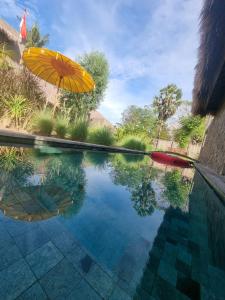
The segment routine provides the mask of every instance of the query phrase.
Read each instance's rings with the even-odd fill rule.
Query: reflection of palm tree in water
[[[113,164],[114,168],[112,172],[112,176],[115,184],[120,184],[118,185],[126,186],[131,194],[131,199],[133,203],[134,208],[140,216],[147,216],[152,214],[157,205],[155,193],[152,187],[152,180],[156,175],[156,170],[147,165],[148,164],[142,165],[131,163],[132,164],[121,162],[120,160],[116,160]]]
[[[142,182],[131,192],[132,194],[131,200],[132,200],[134,204],[133,206],[137,212],[140,216],[144,216],[151,215],[154,211],[155,207],[156,209],[157,203],[155,197],[155,192],[152,187],[151,182],[148,178],[143,178]]]

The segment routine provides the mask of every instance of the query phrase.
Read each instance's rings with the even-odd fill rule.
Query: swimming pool
[[[48,148],[35,150],[1,147],[0,168],[0,299],[97,299],[203,299],[209,294],[214,299],[222,299],[225,292],[225,242],[223,224],[225,213],[223,204],[205,182],[200,175],[196,174],[192,185],[192,174],[185,174],[180,170],[154,167],[149,158],[131,155],[76,151],[71,152]]]

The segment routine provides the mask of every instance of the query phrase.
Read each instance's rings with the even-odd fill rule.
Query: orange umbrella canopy
[[[68,90],[77,93],[90,92],[95,88],[95,84],[93,79],[89,73],[80,65],[60,53],[44,48],[38,48],[32,47],[24,50],[22,58],[25,64],[30,71],[34,74],[46,81],[60,88]]]

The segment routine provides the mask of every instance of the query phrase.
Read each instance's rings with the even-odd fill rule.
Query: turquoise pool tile
[[[47,294],[50,299],[63,299],[69,295],[78,285],[82,278],[72,264],[65,259],[63,259],[45,275],[40,279],[40,283],[42,287]]]
[[[153,290],[151,296],[157,300],[190,300],[190,298],[180,292],[172,285],[166,280],[162,279],[163,278],[158,277],[153,287]]]
[[[191,254],[186,250],[187,249],[183,247],[179,247],[178,255],[177,259],[184,263],[185,264],[189,266],[191,266],[192,258]]]
[[[5,246],[7,247],[1,248],[0,249],[0,271],[22,258],[21,252],[19,250],[17,246],[14,244],[10,245]]]
[[[102,270],[98,265],[94,264],[91,268],[89,272],[87,274],[85,278],[94,289],[104,298],[108,298],[111,294],[113,290],[114,284],[113,280],[109,276],[109,275]]]
[[[16,300],[46,300],[48,299],[47,296],[38,282],[34,283],[29,289],[22,293]]]
[[[148,269],[146,269],[141,280],[141,289],[145,290],[146,291],[150,294],[152,290],[154,284],[155,278],[155,274],[153,273]]]
[[[177,273],[176,269],[169,264],[163,260],[161,260],[159,266],[158,272],[157,273],[160,277],[166,281],[168,281],[171,285],[176,286],[177,277]]]
[[[102,299],[96,292],[93,288],[91,288],[89,284],[84,280],[81,280],[76,287],[66,298],[68,300],[83,300],[87,299],[88,300],[98,300]],[[116,299],[118,300],[122,300],[124,299],[118,298]],[[61,300],[62,298],[58,299]],[[126,300],[125,298],[124,300]]]
[[[19,296],[19,295],[33,284],[36,280],[28,265],[24,259],[21,259],[0,272],[0,299],[8,300],[12,300]]]
[[[209,280],[209,289],[218,297],[225,297],[225,271],[211,265],[210,264],[208,268]]]
[[[32,270],[38,279],[39,278],[40,278],[51,269],[61,260],[63,259],[63,255],[59,251],[53,244],[52,242],[48,242],[48,243],[39,248],[38,249],[27,256],[26,255],[26,259]]]
[[[37,228],[39,226],[35,223],[27,222],[23,221],[11,220],[11,219],[4,223],[4,224],[6,228],[10,234],[11,236],[16,237],[26,232],[27,231],[32,231],[32,230]]]
[[[123,290],[132,298],[135,294],[137,285],[132,285],[126,281],[122,279],[119,278],[117,281],[117,285]]]
[[[84,252],[84,249],[78,246],[75,246],[71,252],[66,255],[66,257],[80,273],[83,273],[83,271],[81,263],[82,259],[84,259],[87,254],[85,250]]]
[[[12,238],[5,228],[1,223],[0,226],[0,248],[4,248],[10,246],[14,244],[14,242]]]
[[[115,286],[113,289],[113,291],[110,297],[109,296],[109,300],[131,300],[132,298],[132,297],[128,295],[125,291],[118,286]]]
[[[31,230],[27,231],[23,234],[15,237],[15,241],[17,245],[21,251],[24,256],[25,256],[32,252],[43,245],[49,241],[49,237],[48,236],[41,228],[38,227]]]
[[[66,230],[65,226],[59,221],[55,218],[50,218],[52,219],[46,220],[40,223],[40,227],[45,231],[50,238],[52,238],[56,237],[62,233]]]
[[[78,242],[70,232],[66,231],[61,233],[60,233],[56,236],[52,237],[52,241],[59,250],[65,255],[71,251],[77,244],[78,246]]]
[[[140,289],[138,290],[137,290],[133,298],[133,300],[154,300],[154,298],[144,290]]]
[[[121,258],[117,268],[117,271],[118,277],[129,282],[132,280],[135,274],[136,269],[137,265],[137,257],[133,257],[133,256],[126,253],[121,257]]]

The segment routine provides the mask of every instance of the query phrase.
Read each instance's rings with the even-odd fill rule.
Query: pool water
[[[149,158],[131,155],[114,154],[91,152],[67,152],[56,149],[44,148],[40,150],[21,149],[1,147],[0,163],[0,299],[164,299],[224,299],[225,291],[225,232],[223,224],[225,216],[224,204],[209,187],[198,173],[192,182],[193,172],[167,168],[153,165]]]

